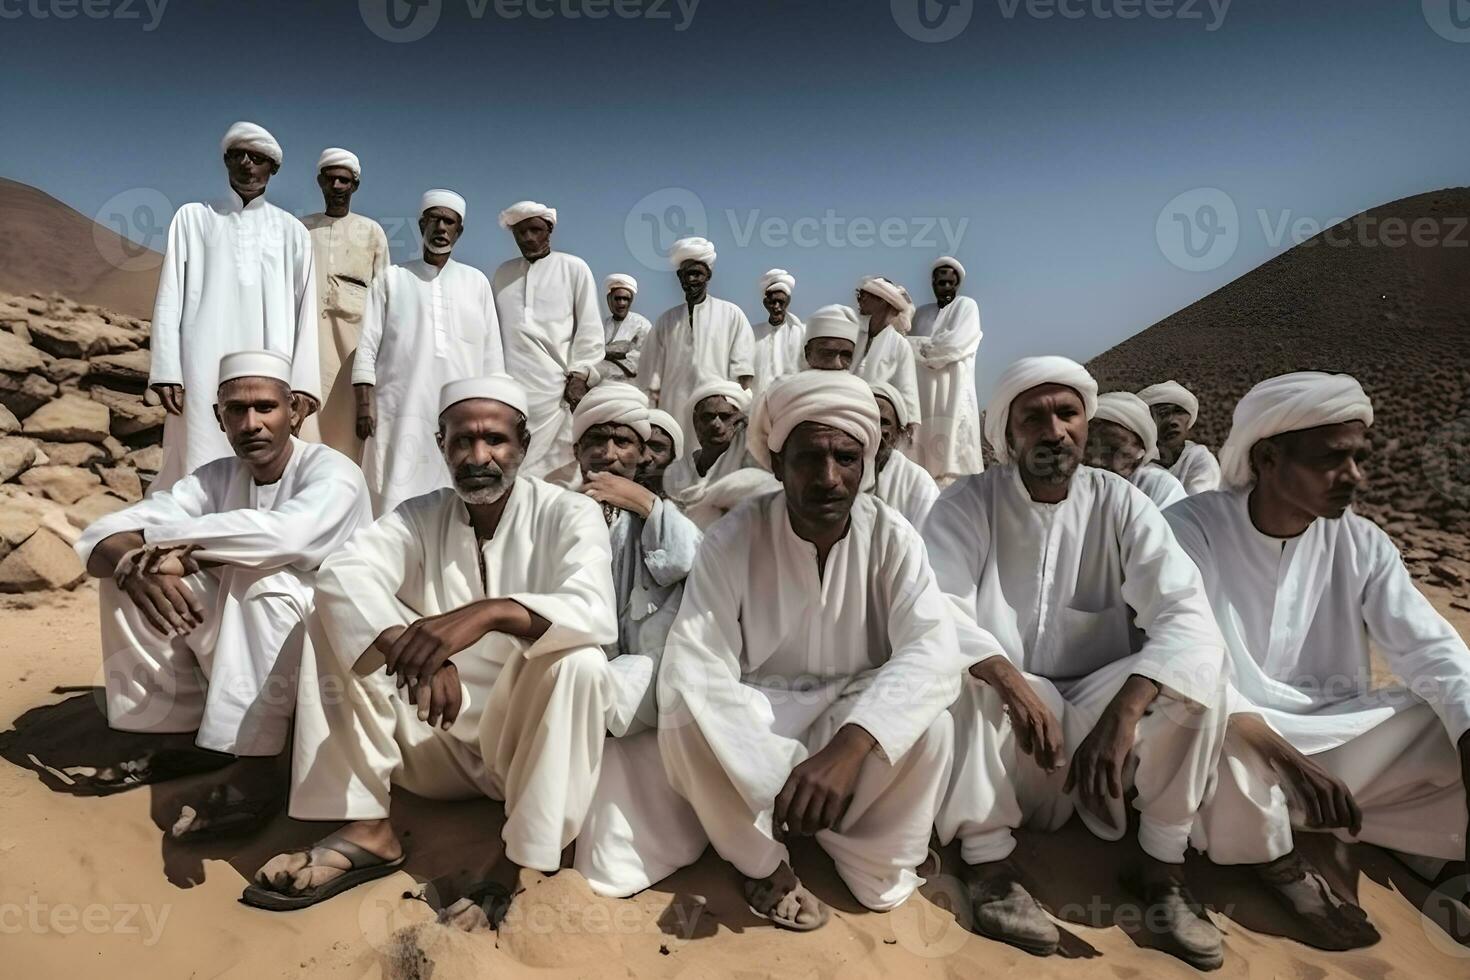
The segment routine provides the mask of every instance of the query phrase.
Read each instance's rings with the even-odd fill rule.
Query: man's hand
[[[462,707],[462,694],[457,668],[451,660],[443,664],[429,679],[422,679],[414,691],[419,720],[447,731],[458,717]]]
[[[589,390],[588,380],[585,374],[570,373],[566,377],[566,382],[564,390],[564,399],[573,411]]]
[[[181,578],[199,571],[201,567],[192,554],[199,549],[197,545],[183,545],[174,547],[149,549],[145,553],[142,571],[153,574],[159,574]]]
[[[1016,736],[1018,746],[1022,752],[1032,757],[1045,772],[1055,772],[1063,763],[1063,732],[1060,722],[1014,664],[1003,656],[993,656],[971,667],[970,675],[994,688],[1001,699]]]
[[[163,406],[168,414],[177,416],[182,415],[184,403],[184,387],[180,384],[160,384],[152,386],[153,390],[157,393]]]
[[[165,636],[183,636],[200,626],[206,611],[179,575],[145,571],[143,564],[150,557],[145,554],[130,564],[130,569],[121,576],[120,586],[155,629]]]
[[[375,435],[376,425],[374,386],[366,384],[354,384],[354,396],[356,408],[356,434],[359,439],[365,440]]]
[[[658,500],[655,494],[631,480],[609,473],[593,473],[588,475],[581,492],[598,502],[638,514],[646,519],[650,516]]]
[[[851,804],[855,786],[863,761],[871,753],[876,742],[872,735],[856,724],[843,725],[827,745],[793,769],[775,801],[773,823],[778,838],[785,835],[810,835],[836,826]]]
[[[1356,835],[1361,827],[1361,812],[1346,785],[1298,750],[1266,724],[1261,716],[1253,714],[1238,714],[1231,717],[1229,724],[1230,731],[1262,755],[1276,772],[1288,789],[1301,802],[1307,828],[1317,830],[1344,828]]]
[[[1074,753],[1063,791],[1068,792],[1076,789],[1081,804],[1106,824],[1113,824],[1109,800],[1121,800],[1124,792],[1124,768],[1134,743],[1137,723],[1160,689],[1157,683],[1139,675],[1131,675]]]
[[[402,631],[387,650],[385,668],[388,674],[396,676],[398,687],[416,688],[429,682],[450,657],[474,644],[496,628],[488,612],[494,607],[484,602],[474,602],[449,612],[417,620]]]

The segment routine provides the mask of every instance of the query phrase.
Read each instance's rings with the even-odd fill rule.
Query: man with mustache
[[[752,400],[751,393],[736,383],[717,378],[706,378],[690,395],[690,411],[684,431],[693,432],[696,441],[693,449],[674,461],[664,473],[664,488],[667,495],[684,510],[696,505],[709,487],[738,470],[757,466],[747,451],[747,416]]]
[[[684,454],[684,438],[682,426],[666,412],[655,408],[649,408],[649,418],[651,431],[646,443],[647,455],[639,467],[636,481],[662,498],[668,497],[664,485],[664,476],[674,461]]]
[[[1188,496],[1183,487],[1173,474],[1158,463],[1157,429],[1147,404],[1131,392],[1110,392],[1099,395],[1095,414],[1089,425],[1084,459],[1090,467],[1109,470],[1127,479],[1146,494],[1161,510]]]
[[[757,396],[777,378],[803,369],[802,350],[805,339],[805,325],[789,309],[795,282],[795,277],[783,269],[776,268],[767,271],[761,278],[762,303],[767,313],[767,319],[753,326],[754,346],[754,379],[751,388]]]
[[[318,565],[371,519],[367,493],[359,468],[335,450],[292,437],[302,411],[291,391],[292,367],[284,354],[246,350],[222,358],[214,412],[234,455],[205,464],[169,488],[90,524],[75,546],[89,573],[99,579],[107,715],[111,728],[155,734],[156,746],[145,754],[87,780],[101,790],[115,790],[229,765],[223,782],[183,807],[170,827],[173,837],[250,829],[269,819],[284,800],[284,773],[279,763],[290,729],[308,620]]]
[[[436,441],[435,411],[438,394],[448,382],[504,371],[502,333],[490,282],[479,270],[451,259],[451,252],[465,229],[466,203],[459,194],[442,188],[425,191],[420,203],[419,229],[423,241],[421,258],[391,267],[375,281],[365,312],[362,333],[352,373],[357,415],[357,434],[365,440],[363,467],[377,516],[381,517],[403,502],[451,483]]]
[[[607,528],[596,502],[519,473],[530,442],[527,395],[512,378],[496,375],[449,382],[441,391],[437,442],[454,483],[406,502],[354,536],[318,573],[317,605],[323,641],[303,666],[289,815],[298,820],[349,822],[313,846],[280,854],[263,865],[242,898],[251,905],[274,910],[301,909],[403,866],[404,846],[388,820],[393,785],[431,799],[491,798],[505,801],[504,848],[484,861],[485,890],[506,894],[520,867],[552,874],[580,829],[597,781],[609,711],[617,693],[602,645],[617,642],[618,631]]]
[[[1182,869],[1188,838],[1215,767],[1224,733],[1224,646],[1199,575],[1154,504],[1121,476],[1079,465],[1096,401],[1096,383],[1081,365],[1062,357],[1031,357],[1012,364],[999,378],[985,416],[985,431],[999,465],[952,484],[931,511],[923,532],[940,586],[953,600],[962,650],[973,663],[954,709],[958,759],[937,823],[941,841],[960,840],[977,932],[1041,956],[1056,952],[1060,934],[1022,884],[1019,869],[1010,861],[1019,825],[1055,831],[1077,811],[1094,835],[1116,841],[1126,832],[1125,792],[1136,788],[1143,860],[1128,876],[1158,946],[1202,970],[1222,964],[1221,938],[1184,885]]]
[[[323,401],[321,410],[307,421],[306,436],[331,446],[356,461],[361,459],[362,441],[356,434],[355,400],[351,382],[352,363],[362,328],[363,314],[372,284],[389,267],[390,259],[386,233],[376,221],[350,211],[351,200],[360,185],[361,165],[355,153],[331,146],[321,153],[317,166],[317,183],[323,195],[325,210],[302,219],[310,234],[316,270],[317,304],[320,331],[318,345]]]
[[[1151,409],[1158,431],[1157,447],[1160,455],[1160,464],[1167,468],[1183,485],[1187,494],[1191,495],[1217,489],[1220,482],[1220,465],[1207,447],[1189,440],[1189,436],[1198,417],[1199,403],[1195,395],[1177,381],[1170,380],[1142,389],[1138,394]]]
[[[170,222],[151,326],[151,370],[149,383],[166,410],[163,465],[149,492],[161,491],[207,462],[233,455],[212,411],[221,357],[234,351],[264,348],[284,354],[291,363],[291,387],[299,399],[302,421],[317,410],[321,400],[315,273],[311,239],[303,223],[264,197],[270,178],[279,171],[283,157],[279,143],[262,126],[239,121],[227,129],[220,146],[230,186],[228,196],[213,202],[184,204]]]
[[[915,354],[922,430],[916,446],[915,460],[937,480],[947,483],[960,476],[983,471],[979,415],[975,389],[976,356],[983,334],[978,306],[973,298],[957,294],[966,273],[958,259],[944,255],[931,266],[931,286],[936,302],[917,309],[909,339]]]
[[[1350,376],[1300,372],[1261,381],[1239,402],[1221,457],[1223,489],[1189,497],[1164,512],[1180,543],[1199,566],[1232,662],[1229,727],[1215,792],[1202,811],[1197,841],[1217,863],[1250,864],[1307,927],[1312,943],[1330,949],[1361,948],[1379,937],[1361,909],[1339,896],[1293,846],[1294,831],[1322,831],[1391,848],[1429,878],[1451,861],[1448,877],[1465,874],[1467,839],[1466,787],[1470,784],[1470,649],[1416,588],[1392,539],[1350,507],[1364,485],[1374,408],[1358,382]],[[1383,657],[1396,683],[1374,685],[1370,645]]]

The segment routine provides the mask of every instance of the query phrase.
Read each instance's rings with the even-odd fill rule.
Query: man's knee
[[[953,754],[955,747],[955,738],[954,719],[948,711],[943,711],[935,719],[910,749],[910,755],[916,759],[928,762],[942,762]]]
[[[606,654],[599,647],[580,647],[552,657],[546,668],[548,677],[558,690],[578,695],[603,691],[608,682],[608,663]]]

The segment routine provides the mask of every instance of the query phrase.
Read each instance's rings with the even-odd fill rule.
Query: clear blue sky
[[[636,306],[651,318],[677,298],[672,272],[645,267],[680,229],[704,230],[720,250],[713,290],[759,316],[758,274],[779,265],[797,275],[796,312],[850,299],[859,275],[885,273],[928,301],[928,262],[949,248],[943,217],[982,309],[981,391],[1013,357],[1052,350],[1084,359],[1233,279],[1291,244],[1272,237],[1284,218],[1328,221],[1401,196],[1468,182],[1470,135],[1462,109],[1470,77],[1470,9],[1449,20],[1451,0],[1208,0],[947,0],[848,0],[828,3],[698,0],[618,0],[326,0],[236,3],[145,0],[0,0],[0,174],[38,186],[88,215],[137,214],[136,201],[181,203],[220,194],[225,187],[217,140],[231,121],[248,118],[271,129],[286,149],[269,197],[297,214],[319,209],[313,167],[322,146],[344,145],[362,156],[365,177],[354,207],[388,225],[399,260],[417,251],[409,227],[422,189],[448,185],[468,197],[468,231],[455,256],[489,270],[515,251],[494,217],[510,201],[532,197],[560,208],[556,247],[584,256],[598,275],[628,270],[644,284]],[[1238,211],[1238,245],[1194,272],[1172,262],[1156,225],[1170,199],[1199,187],[1222,189]],[[937,34],[965,27],[946,42],[921,41],[920,3]],[[160,247],[157,228],[136,226],[132,233]],[[385,41],[396,23],[419,40]]]

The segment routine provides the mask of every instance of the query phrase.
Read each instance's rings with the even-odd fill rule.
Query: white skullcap
[[[262,377],[281,381],[289,386],[291,382],[291,359],[285,354],[270,350],[247,350],[228,354],[221,358],[219,365],[219,385],[234,379],[246,377]]]
[[[697,406],[704,399],[716,395],[726,398],[740,413],[748,415],[752,400],[752,393],[736,382],[717,377],[705,376],[692,391],[687,402],[687,417],[685,421],[685,430],[693,443],[693,448],[698,448],[697,428],[694,423]]]
[[[673,443],[674,453],[674,458],[678,459],[684,455],[685,440],[682,428],[672,415],[661,409],[655,408],[649,408],[648,419],[651,426],[655,426],[665,431],[670,437]]]
[[[958,274],[961,280],[967,275],[964,266],[955,258],[948,255],[939,257],[931,266],[931,273],[940,268],[946,267],[954,269]]]
[[[786,293],[788,297],[792,295],[796,279],[786,270],[777,268],[769,270],[761,277],[760,283],[762,295],[773,290],[782,291]]]
[[[424,191],[419,210],[420,214],[434,207],[444,207],[454,211],[463,222],[466,217],[465,201],[463,197],[451,190],[440,188]]]
[[[1139,397],[1150,407],[1161,404],[1172,404],[1184,408],[1188,414],[1187,427],[1192,427],[1197,420],[1199,408],[1198,399],[1187,389],[1176,381],[1171,380],[1147,387],[1138,392]]]
[[[1349,375],[1307,371],[1286,374],[1257,383],[1236,405],[1231,430],[1219,456],[1222,486],[1242,490],[1255,482],[1250,466],[1250,451],[1257,442],[1278,434],[1351,421],[1360,421],[1369,426],[1373,425],[1374,415],[1371,401],[1355,378]]]
[[[1094,419],[1113,422],[1135,433],[1141,440],[1145,452],[1143,462],[1160,458],[1157,446],[1157,427],[1147,404],[1138,396],[1130,392],[1116,391],[1098,395]]]
[[[807,321],[804,345],[817,338],[830,337],[848,340],[855,345],[862,329],[858,314],[850,307],[838,303],[818,308]]]
[[[761,466],[770,470],[772,453],[780,452],[791,432],[802,423],[811,422],[833,427],[857,439],[863,446],[865,463],[863,483],[865,489],[875,476],[874,462],[880,439],[880,421],[876,401],[868,383],[845,371],[803,371],[781,377],[768,386],[757,405],[750,426],[747,449]]]
[[[895,386],[887,382],[869,382],[875,397],[881,397],[888,401],[895,409],[899,425],[905,428],[918,420],[912,418],[909,413],[907,401]]]
[[[523,387],[507,374],[492,374],[448,382],[441,388],[439,410],[441,417],[447,409],[461,401],[476,399],[487,399],[500,402],[520,412],[522,416],[529,417],[527,396]]]
[[[1044,384],[1057,384],[1072,388],[1082,397],[1087,419],[1093,418],[1097,407],[1097,383],[1082,365],[1065,357],[1049,355],[1023,358],[1010,365],[997,381],[985,415],[984,436],[990,442],[999,463],[1009,463],[1013,460],[1006,436],[1011,403],[1022,393]]]
[[[259,125],[245,121],[239,121],[230,126],[221,141],[221,152],[224,153],[235,147],[262,154],[270,158],[279,166],[283,159],[282,147],[269,132]]]
[[[623,288],[629,290],[632,294],[636,295],[638,291],[638,282],[633,276],[621,273],[613,273],[606,277],[603,284],[605,294],[616,288]]]
[[[557,220],[557,210],[535,201],[520,201],[500,212],[498,220],[502,228],[509,229],[520,222],[535,217],[543,218],[548,224],[555,225]]]
[[[711,241],[701,237],[688,237],[676,241],[670,250],[670,261],[674,269],[678,269],[687,261],[697,261],[712,269],[716,259],[716,252]]]
[[[318,172],[331,167],[345,167],[351,170],[355,178],[360,178],[361,174],[360,162],[357,156],[346,149],[335,147],[330,147],[323,150],[318,160],[317,167]]]
[[[601,424],[616,424],[629,426],[635,430],[641,439],[646,440],[650,434],[649,401],[646,393],[631,384],[612,381],[597,386],[589,391],[578,404],[572,415],[572,440],[574,447],[588,429]]]

